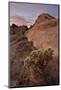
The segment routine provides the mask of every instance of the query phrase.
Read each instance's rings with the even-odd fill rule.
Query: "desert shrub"
[[[43,70],[47,65],[49,62],[53,57],[53,50],[50,48],[46,48],[48,49],[41,49],[35,50],[31,52],[30,56],[27,57],[25,61],[26,61],[27,64],[30,68],[30,66],[34,66],[37,67],[37,66]]]
[[[40,77],[39,80],[41,80],[41,75],[44,79],[44,85],[47,84],[51,84],[53,81],[51,76],[48,70],[47,71],[47,67],[49,63],[49,62],[53,60],[53,50],[50,48],[46,48],[48,49],[43,49],[33,50],[30,54],[25,60],[25,66],[31,75],[32,72],[31,69],[35,72],[34,76],[36,76],[37,73]]]

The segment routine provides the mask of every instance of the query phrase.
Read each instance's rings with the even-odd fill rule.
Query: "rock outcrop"
[[[19,27],[13,24],[10,28],[10,86],[13,87],[17,87],[19,84],[20,81],[22,83],[20,85],[24,84],[23,83],[24,67],[24,59],[29,55],[31,51],[35,49],[34,45],[33,47],[33,42],[29,42],[27,37],[25,36],[25,32],[29,29],[25,26],[21,26]]]
[[[38,48],[46,48],[50,47],[54,49],[55,50],[55,54],[58,54],[58,30],[59,24],[58,23],[58,19],[57,19],[54,17],[46,13],[43,13],[45,14],[40,14],[42,15],[38,16],[37,20],[36,20],[34,25],[33,26],[26,35],[27,36],[29,41],[33,41],[35,47]]]

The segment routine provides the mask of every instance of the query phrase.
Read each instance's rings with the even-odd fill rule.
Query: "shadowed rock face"
[[[22,85],[23,80],[24,70],[24,59],[29,55],[31,51],[35,49],[34,45],[33,47],[33,42],[29,42],[27,38],[26,36],[25,38],[25,34],[24,36],[25,32],[29,29],[25,26],[23,26],[19,27],[15,25],[12,25],[10,28],[10,79],[11,83],[10,81],[11,87],[16,87],[20,81]]]

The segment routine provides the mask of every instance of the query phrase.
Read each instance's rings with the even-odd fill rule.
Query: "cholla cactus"
[[[33,83],[33,79],[36,80],[37,83],[40,83],[41,81],[41,76],[43,78],[44,82],[45,83],[49,83],[51,80],[50,81],[51,77],[47,68],[50,61],[51,60],[53,60],[53,50],[50,48],[45,49],[41,48],[43,49],[33,50],[30,54],[25,60],[24,64],[25,68],[25,72],[27,73],[29,81],[32,81]],[[38,74],[38,79],[37,77]],[[48,79],[48,77],[49,77],[49,78]],[[31,80],[31,78],[32,78],[32,79]],[[53,83],[53,80],[52,81]]]
[[[51,59],[52,61],[53,55],[53,50],[50,48],[46,48],[48,49],[41,49],[35,50],[30,53],[30,56],[27,57],[25,61],[25,64],[26,62],[29,67],[31,66],[32,67],[33,66],[38,67],[43,70],[44,70],[47,65],[48,64]]]

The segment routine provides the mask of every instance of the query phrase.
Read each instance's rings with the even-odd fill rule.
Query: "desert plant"
[[[53,58],[53,50],[50,48],[46,48],[48,49],[41,49],[35,50],[31,52],[30,56],[27,57],[26,60],[25,60],[29,67],[30,66],[35,65],[37,67],[38,66],[39,68],[39,65],[41,69],[44,69],[52,58]]]
[[[41,77],[41,74],[44,79],[46,84],[48,84],[50,80],[49,79],[48,77],[52,77],[48,75],[50,74],[49,73],[46,69],[48,65],[48,62],[49,64],[50,60],[53,60],[53,50],[50,48],[46,48],[48,49],[43,49],[33,50],[30,54],[25,60],[25,65],[29,71],[30,71],[31,67],[35,73],[35,76],[37,72],[39,76],[40,75]],[[32,72],[30,72],[30,73],[31,73]],[[41,81],[41,78],[40,79]]]

